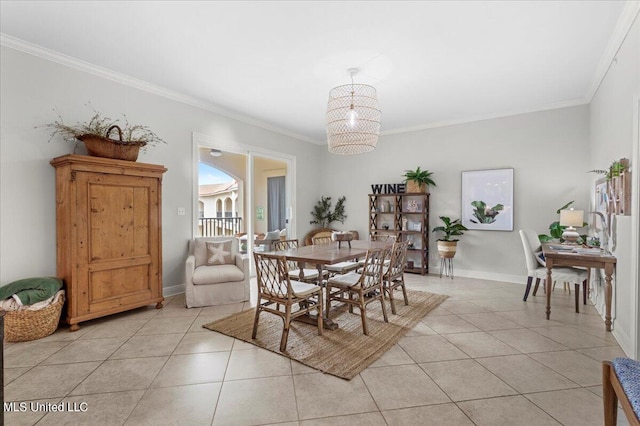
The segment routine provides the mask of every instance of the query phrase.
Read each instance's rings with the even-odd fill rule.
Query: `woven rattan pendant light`
[[[376,89],[370,85],[360,84],[354,84],[353,77],[359,71],[353,68],[348,70],[351,77],[351,84],[336,87],[330,90],[326,117],[327,126],[328,149],[330,153],[345,155],[357,154],[369,152],[375,149],[379,136],[381,111],[379,110]]]

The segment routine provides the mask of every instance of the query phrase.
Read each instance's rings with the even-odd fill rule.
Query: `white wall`
[[[156,95],[6,47],[2,46],[0,125],[0,285],[28,276],[55,275],[55,200],[54,169],[48,164],[52,158],[72,152],[73,144],[56,139],[47,144],[49,135],[46,129],[33,129],[39,125],[51,122],[56,118],[53,107],[70,123],[87,119],[91,111],[83,105],[89,101],[104,114],[115,118],[125,112],[130,122],[146,124],[169,143],[151,148],[140,156],[139,161],[166,165],[168,171],[163,178],[163,268],[165,288],[182,284],[187,241],[192,236],[193,200],[193,185],[192,132],[202,133],[225,145],[234,144],[252,145],[297,156],[297,216],[303,216],[321,195],[315,180],[321,170],[317,158],[323,148]],[[307,220],[298,220],[297,235],[304,235],[310,228]],[[186,207],[186,216],[177,216],[177,207]]]
[[[588,161],[588,169],[607,169],[612,161],[623,157],[632,159],[632,173],[640,173],[637,164],[633,164],[633,145],[638,142],[634,138],[634,125],[638,126],[633,115],[638,113],[634,106],[640,95],[640,21],[637,17],[632,27],[595,95],[590,106],[590,155]],[[615,231],[615,248],[612,253],[618,258],[614,286],[614,335],[627,354],[634,354],[636,342],[640,340],[640,325],[637,321],[637,301],[638,283],[633,273],[638,263],[638,258],[632,259],[633,221],[637,224],[640,216],[638,211],[634,211],[632,216],[615,216],[613,220]],[[604,315],[604,284],[602,284],[595,295],[596,307]],[[638,188],[632,188],[632,197],[638,198]]]
[[[459,219],[461,213],[461,171],[497,168],[514,168],[514,232],[484,231],[468,231],[461,239],[455,261],[455,275],[504,280],[525,283],[526,271],[518,229],[530,228],[542,233],[548,232],[548,225],[557,219],[556,210],[568,201],[575,200],[575,208],[586,208],[588,200],[587,182],[591,178],[586,174],[589,155],[588,136],[588,106],[584,105],[407,133],[381,137],[374,152],[355,157],[344,157],[325,154],[327,172],[322,182],[323,193],[337,198],[342,195],[347,196],[346,207],[348,217],[344,225],[337,228],[358,230],[365,237],[368,233],[368,196],[371,184],[401,182],[404,171],[420,166],[434,172],[433,177],[438,187],[430,189],[430,227],[437,227],[440,214]],[[436,235],[430,232],[431,272],[436,272],[437,254],[435,247]]]

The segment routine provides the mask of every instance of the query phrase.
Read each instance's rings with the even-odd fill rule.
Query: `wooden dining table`
[[[298,262],[300,271],[300,280],[304,280],[304,268],[307,263],[315,265],[318,271],[318,285],[322,286],[323,269],[327,265],[343,262],[365,257],[368,250],[390,247],[394,242],[384,241],[352,240],[351,246],[345,245],[339,246],[337,241],[324,245],[315,245],[303,246],[280,251],[273,251],[268,253],[284,256],[289,260],[293,260]],[[328,314],[325,310],[325,315],[323,320],[325,328],[332,329],[338,328],[338,325],[328,318]],[[302,316],[298,319],[315,325],[315,319]]]
[[[546,318],[550,319],[550,310],[551,290],[553,281],[552,274],[553,267],[572,267],[595,268],[603,269],[605,273],[605,326],[607,331],[611,331],[612,322],[611,317],[612,289],[612,277],[617,260],[616,257],[603,251],[595,254],[582,254],[573,250],[581,246],[566,246],[556,243],[553,244],[547,243],[542,245],[543,252],[547,269],[547,277],[545,281],[546,295]]]

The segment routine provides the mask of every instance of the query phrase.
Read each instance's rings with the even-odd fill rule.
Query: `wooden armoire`
[[[167,169],[159,165],[81,155],[64,155],[50,161],[56,170],[57,271],[57,275],[64,280],[67,295],[66,322],[71,325],[70,331],[78,331],[80,322],[155,303],[157,308],[162,308],[162,299],[161,188],[162,175]]]

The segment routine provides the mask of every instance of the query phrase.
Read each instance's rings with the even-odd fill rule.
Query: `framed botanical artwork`
[[[514,168],[500,169],[469,171],[462,171],[462,212],[461,219],[463,225],[472,230],[513,231],[513,188]]]

